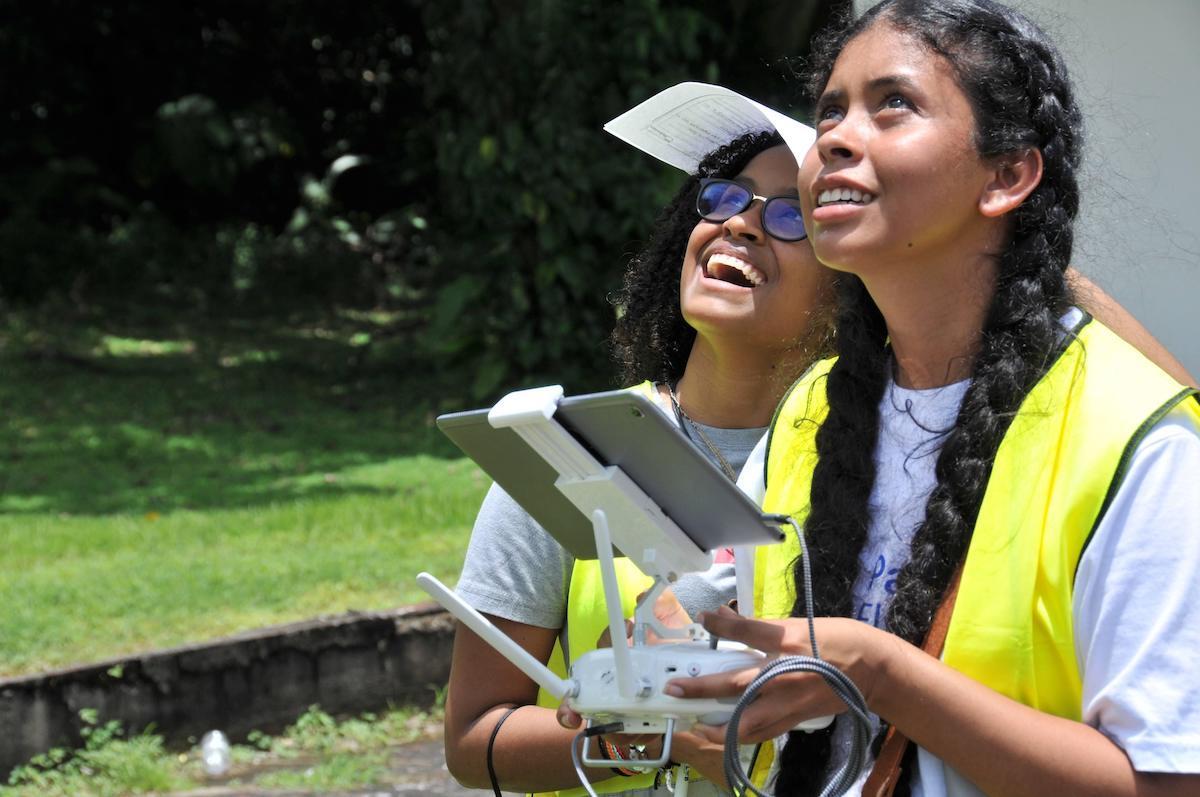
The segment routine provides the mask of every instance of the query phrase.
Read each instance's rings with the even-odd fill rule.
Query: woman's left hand
[[[774,678],[758,692],[758,697],[741,716],[738,740],[743,743],[761,742],[787,732],[803,721],[844,711],[847,707],[829,688],[820,676],[812,673],[787,673]],[[867,624],[847,618],[820,618],[815,621],[817,641],[822,658],[846,673],[862,692],[869,705],[882,675],[888,640],[903,644],[900,640]],[[812,656],[807,619],[761,620],[745,618],[728,609],[723,608],[715,613],[705,613],[699,618],[709,632],[720,638],[739,641],[768,654]],[[759,673],[759,667],[725,673],[669,681],[665,692],[683,698],[718,698],[739,696]],[[693,729],[715,741],[723,736],[723,730],[699,728]]]

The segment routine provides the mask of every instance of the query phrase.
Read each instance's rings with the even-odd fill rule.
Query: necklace
[[[732,481],[736,481],[737,475],[734,469],[720,450],[705,433],[696,422],[691,419],[684,411],[679,402],[674,386],[666,384],[672,407],[675,413],[681,429],[689,440],[695,442],[689,429],[696,433],[704,447],[714,456],[725,475]]]

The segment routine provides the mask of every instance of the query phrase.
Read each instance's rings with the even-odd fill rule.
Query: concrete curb
[[[455,621],[436,604],[424,604],[383,612],[356,612],[256,630],[220,640],[25,677],[0,679],[0,774],[51,748],[75,746],[81,743],[79,710],[96,709],[101,723],[116,719],[128,735],[150,726],[170,744],[182,745],[216,727],[236,741],[255,729],[270,733],[279,731],[314,704],[332,714],[351,714],[384,709],[391,705],[430,705],[448,678]]]

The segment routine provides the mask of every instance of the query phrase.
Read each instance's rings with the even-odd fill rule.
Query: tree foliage
[[[686,9],[660,9],[655,2],[614,3],[538,3],[523,15],[507,14],[502,6],[446,3],[427,9],[428,28],[440,57],[428,70],[428,107],[437,109],[432,120],[436,132],[439,209],[435,236],[433,272],[441,283],[426,332],[433,350],[477,361],[474,392],[487,393],[513,371],[540,380],[569,377],[592,383],[609,371],[602,343],[613,318],[605,295],[614,288],[622,250],[630,248],[656,210],[658,195],[641,158],[598,132],[605,121],[660,88],[687,77],[714,38],[701,13]]]
[[[630,252],[636,248],[678,176],[600,132],[603,122],[668,85],[687,79],[719,81],[785,107],[791,98],[777,57],[806,51],[808,33],[838,2],[768,6],[732,0],[697,3],[639,0],[621,3],[490,0],[365,0],[349,5],[281,0],[251,4],[225,0],[180,5],[142,0],[80,4],[48,0],[25,6],[0,32],[7,128],[0,145],[0,303],[32,305],[53,302],[105,312],[198,310],[208,314],[325,313],[346,308],[388,311],[395,339],[439,369],[463,369],[463,390],[479,398],[523,381],[562,381],[574,389],[609,384],[605,339],[615,311],[607,299]]]

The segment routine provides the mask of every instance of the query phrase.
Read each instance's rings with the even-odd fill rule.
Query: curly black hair
[[[646,246],[631,259],[625,271],[622,287],[613,300],[621,312],[610,338],[612,354],[618,367],[621,384],[636,384],[647,380],[674,384],[682,375],[697,332],[683,318],[680,305],[679,278],[688,239],[699,219],[695,208],[700,179],[704,177],[733,177],[742,172],[754,157],[766,150],[784,143],[777,132],[765,131],[746,134],[715,150],[700,162],[697,174],[689,175],[674,197],[658,215],[653,232]]]
[[[997,257],[997,280],[968,388],[954,427],[945,435],[935,466],[936,483],[885,617],[889,631],[920,646],[951,578],[964,558],[999,444],[1026,395],[1048,369],[1059,346],[1061,316],[1072,303],[1065,275],[1071,254],[1074,222],[1079,206],[1077,175],[1081,154],[1082,120],[1062,58],[1051,40],[1022,14],[990,0],[887,0],[815,44],[809,88],[814,98],[825,88],[837,57],[851,39],[876,25],[887,25],[947,60],[973,109],[977,154],[986,160],[1038,148],[1044,171],[1039,185],[1010,216],[1009,240]],[[892,366],[884,320],[859,278],[844,274],[838,281],[837,360],[826,381],[830,415],[817,434],[818,463],[812,483],[810,515],[804,528],[814,571],[821,574],[812,600],[818,615],[848,616],[870,518],[868,499],[876,477],[873,455],[878,437],[878,409]],[[830,752],[827,734],[793,734],[783,754],[778,794],[813,793]],[[801,590],[792,614],[805,614]]]

